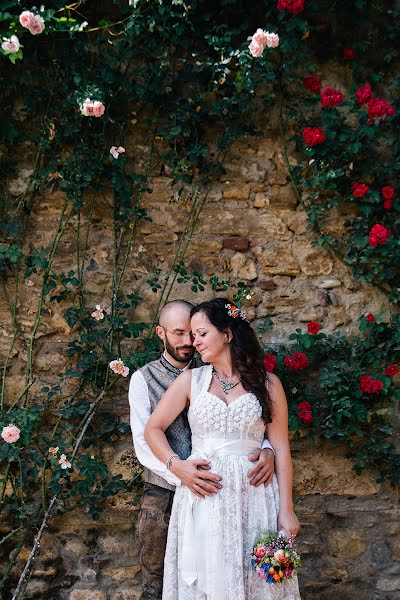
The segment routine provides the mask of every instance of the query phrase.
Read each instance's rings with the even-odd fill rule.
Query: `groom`
[[[183,300],[176,300],[166,304],[160,312],[159,321],[156,331],[164,346],[164,351],[159,359],[147,364],[132,375],[129,388],[130,420],[136,456],[144,468],[144,489],[141,501],[137,532],[141,549],[140,559],[142,564],[143,586],[141,600],[162,600],[163,567],[169,519],[171,511],[175,487],[181,484],[180,480],[172,473],[153,455],[144,439],[144,429],[151,414],[168,388],[178,375],[185,370],[198,366],[194,357],[195,350],[193,346],[190,325],[190,312],[193,305]],[[174,452],[182,459],[187,459],[191,452],[191,434],[186,411],[180,415],[165,432],[169,443]],[[274,454],[268,441],[264,441],[263,448],[253,453],[248,459],[255,464],[249,473],[251,484],[257,486],[271,481],[274,469]],[[208,461],[199,459],[187,461],[188,476],[198,483],[198,477],[202,479],[201,488],[196,487],[196,492],[204,492],[218,493],[220,477],[209,470]]]

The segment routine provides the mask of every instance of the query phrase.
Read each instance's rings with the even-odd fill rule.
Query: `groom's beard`
[[[169,342],[167,335],[166,334],[165,345],[165,349],[170,356],[175,360],[179,362],[185,363],[189,363],[193,358],[196,349],[192,346],[187,345],[177,346],[172,346]],[[179,350],[184,348],[185,349],[189,349],[192,351],[189,353],[179,353]]]

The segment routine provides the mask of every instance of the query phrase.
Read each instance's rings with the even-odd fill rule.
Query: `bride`
[[[292,492],[292,464],[288,439],[288,421],[286,397],[280,381],[275,375],[265,372],[260,345],[243,312],[225,299],[218,298],[198,305],[191,312],[193,344],[207,365],[183,372],[169,388],[149,420],[145,432],[145,438],[154,454],[181,480],[182,485],[177,487],[170,521],[164,571],[163,600],[300,600],[297,578],[274,585],[265,583],[250,567],[250,553],[259,532],[284,530],[288,536],[294,537],[299,529],[299,523],[293,509]],[[275,451],[275,476],[270,486],[251,486],[247,476],[249,469],[248,455],[261,445],[266,434]],[[187,461],[180,459],[169,446],[164,432],[183,410],[187,410],[192,433],[192,453]],[[190,459],[206,458],[213,472],[221,476],[221,489],[215,494],[200,490],[190,466]]]

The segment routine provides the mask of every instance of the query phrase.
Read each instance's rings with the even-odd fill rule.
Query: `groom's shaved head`
[[[192,342],[192,338],[190,326],[190,313],[193,306],[187,301],[178,299],[167,303],[160,312],[159,320],[159,324],[156,328],[156,332],[162,341],[168,358],[178,362],[174,364],[181,368],[192,360],[195,351]]]
[[[159,326],[170,328],[172,323],[175,319],[179,320],[182,318],[189,318],[191,310],[193,307],[193,305],[185,300],[178,299],[167,303],[160,311],[159,320]]]

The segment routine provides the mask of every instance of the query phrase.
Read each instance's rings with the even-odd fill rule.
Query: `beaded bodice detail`
[[[188,413],[189,422],[193,437],[202,439],[211,437],[215,438],[219,437],[230,439],[253,439],[262,442],[264,438],[265,424],[261,417],[262,411],[260,404],[254,393],[247,392],[238,397],[228,405],[217,396],[209,391],[212,377],[212,365],[206,365],[192,370],[191,402]]]

